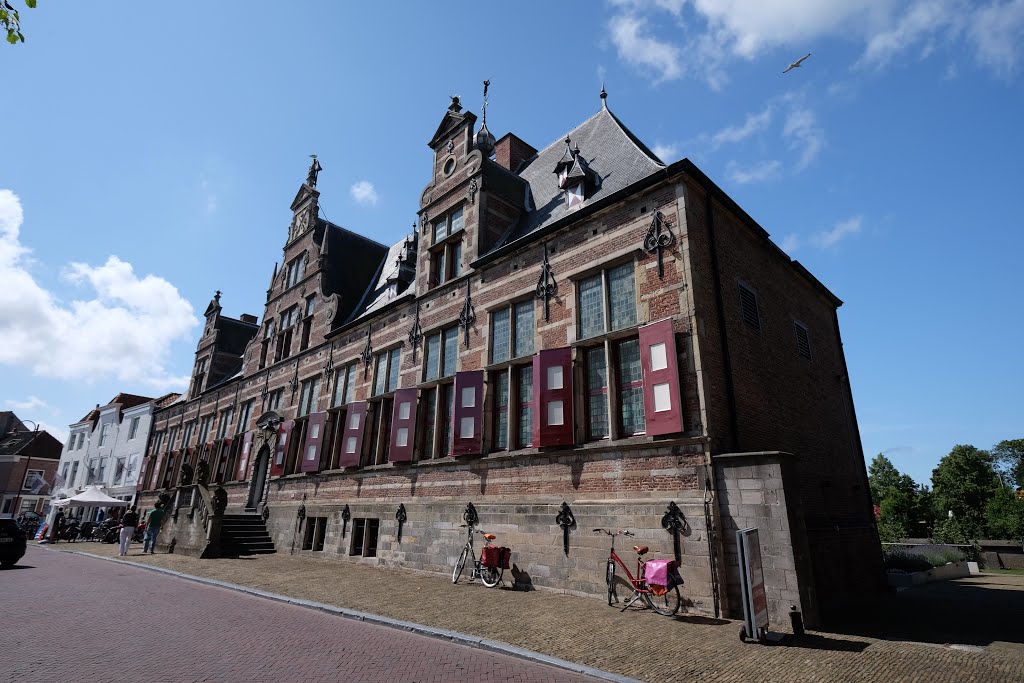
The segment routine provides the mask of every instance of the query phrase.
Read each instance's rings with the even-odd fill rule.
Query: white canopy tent
[[[58,499],[51,501],[52,505],[58,507],[64,507],[69,505],[79,507],[128,507],[131,502],[111,497],[102,492],[102,486],[89,486],[81,493],[70,498]]]

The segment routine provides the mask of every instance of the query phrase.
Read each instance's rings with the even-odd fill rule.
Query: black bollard
[[[794,637],[804,636],[804,631],[805,633],[801,613],[797,610],[796,606],[792,606],[789,615],[790,617]]]

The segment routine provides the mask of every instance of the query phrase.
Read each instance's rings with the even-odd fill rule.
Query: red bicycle
[[[648,606],[661,615],[672,616],[677,613],[681,605],[681,595],[678,587],[684,582],[678,571],[679,563],[674,560],[646,560],[642,557],[649,552],[648,546],[632,546],[637,553],[637,572],[635,577],[615,552],[614,544],[616,535],[632,537],[632,532],[625,530],[614,531],[602,528],[595,528],[594,533],[603,533],[611,537],[611,546],[606,568],[606,577],[609,607],[617,601],[615,567],[617,563],[625,573],[633,592],[620,611],[624,611],[637,600]],[[648,564],[653,570],[648,574]]]

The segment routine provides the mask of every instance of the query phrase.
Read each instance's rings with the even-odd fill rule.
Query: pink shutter
[[[394,395],[389,461],[394,462],[408,462],[413,460],[417,407],[417,389],[398,389]]]
[[[281,423],[278,428],[278,438],[273,462],[271,468],[270,476],[283,476],[285,468],[285,462],[290,442],[291,433],[294,426],[294,421],[289,420]]]
[[[318,472],[321,468],[321,462],[322,446],[324,442],[324,432],[326,428],[327,412],[318,412],[310,415],[307,422],[306,436],[303,448],[301,472]]]
[[[482,453],[483,401],[483,371],[466,371],[456,373],[454,385],[454,402],[451,425],[452,435],[452,456],[474,455]]]
[[[249,431],[244,434],[242,443],[237,474],[237,481],[245,481],[247,477],[247,471],[249,463],[249,458],[254,436],[254,431]]]
[[[572,445],[574,440],[573,381],[572,354],[570,347],[539,351],[533,361],[534,407],[533,426],[533,444],[537,447]]]
[[[162,487],[161,470],[166,453],[161,453],[156,456],[155,463],[152,473],[151,481],[149,483],[150,490],[154,490]]]
[[[346,408],[344,429],[340,452],[340,467],[358,467],[360,464],[365,428],[367,408],[367,401],[349,403]]]
[[[639,328],[646,431],[647,435],[657,435],[683,432],[683,426],[679,376],[675,340],[671,318],[660,321]]]
[[[143,458],[138,479],[137,490],[141,491],[146,490],[150,473],[150,467],[153,460],[152,456],[146,455]]]
[[[228,475],[227,470],[231,454],[232,438],[224,438],[218,447],[217,452],[218,452],[215,481],[222,483]]]

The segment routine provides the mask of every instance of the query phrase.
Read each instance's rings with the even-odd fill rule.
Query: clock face
[[[582,204],[584,200],[583,183],[580,183],[567,189],[566,196],[567,208],[573,208]]]

